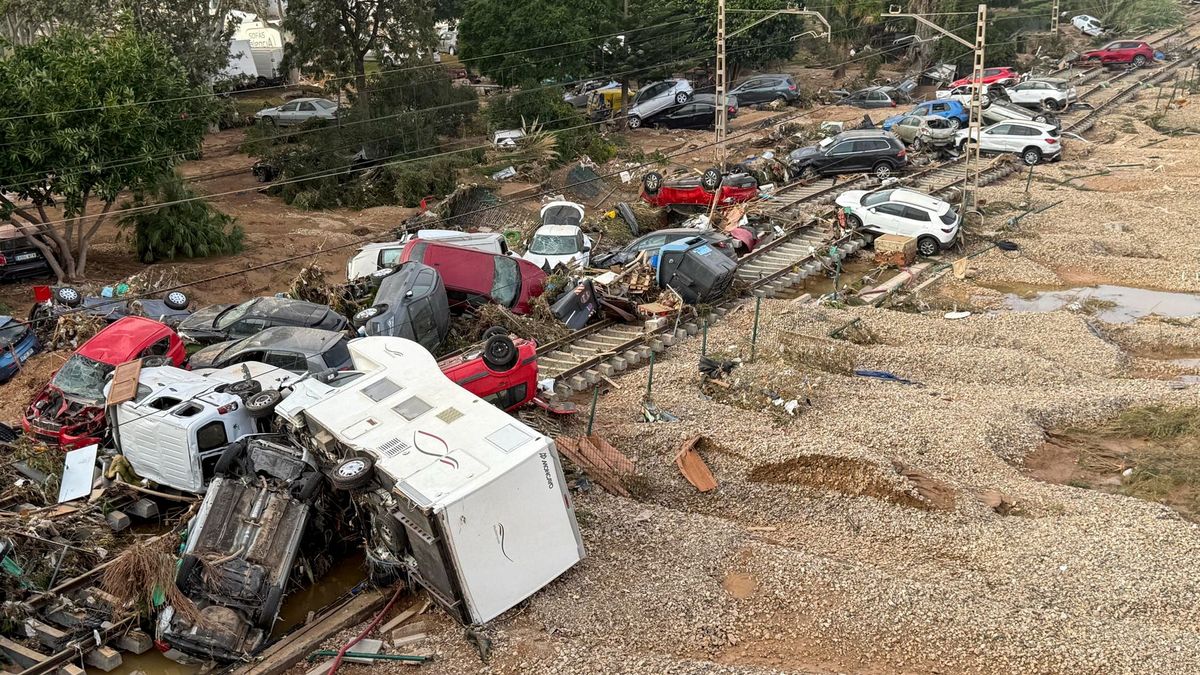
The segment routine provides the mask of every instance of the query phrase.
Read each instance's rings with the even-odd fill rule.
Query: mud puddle
[[[1167,505],[1191,521],[1200,521],[1200,408],[1183,408],[1169,409],[1151,407],[1130,409],[1116,418],[1094,428],[1050,431],[1046,443],[1026,457],[1024,468],[1029,475],[1043,481],[1123,495]]]
[[[863,459],[822,455],[809,455],[777,463],[758,466],[749,473],[749,480],[755,482],[799,485],[838,492],[851,496],[867,496],[888,501],[906,507],[931,510],[948,510],[953,508],[956,495],[952,488],[934,478],[912,468],[896,463],[891,466],[882,466]]]
[[[1174,318],[1200,315],[1200,295],[1170,292],[1111,285],[1094,286],[1061,290],[1042,290],[1005,293],[1004,302],[1009,309],[1019,312],[1049,312],[1065,309],[1087,313],[1107,323],[1128,323],[1145,316],[1154,315]]]

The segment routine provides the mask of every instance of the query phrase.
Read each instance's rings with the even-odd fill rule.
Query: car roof
[[[89,358],[111,365],[118,365],[132,359],[145,347],[168,335],[172,335],[173,331],[166,325],[148,318],[137,316],[126,316],[104,328],[78,348],[77,353]]]
[[[932,211],[938,211],[948,203],[926,194],[902,188],[897,188],[892,191],[890,201],[922,207]]]
[[[330,345],[345,336],[340,332],[330,331],[321,329],[289,326],[279,326],[268,328],[249,338],[241,344],[240,352],[256,349],[284,348],[312,355],[322,353]]]
[[[894,136],[886,130],[879,129],[854,129],[841,132],[834,138],[876,138],[881,137],[890,138]]]
[[[287,320],[294,323],[316,323],[332,311],[328,306],[290,298],[283,298],[272,296],[264,296],[256,300],[248,316],[270,317],[276,319]]]
[[[1053,125],[1045,123],[1036,122],[1031,120],[1006,120],[988,126],[988,128],[1002,124],[1012,124],[1032,127],[1042,131],[1051,131],[1057,128]]]
[[[917,107],[938,103],[961,104],[960,102],[955,99],[947,98],[943,99],[933,99],[916,104],[916,108]]]
[[[321,100],[330,102],[331,104],[336,102],[320,97],[302,97],[300,98],[295,98],[285,102],[308,102]]]

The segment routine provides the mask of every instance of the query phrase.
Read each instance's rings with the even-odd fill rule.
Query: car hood
[[[224,351],[236,342],[236,340],[230,340],[209,345],[193,353],[189,358],[189,364],[193,370],[197,369],[214,367],[214,364]]]
[[[230,304],[219,304],[201,308],[193,312],[190,316],[179,322],[178,330],[181,334],[186,333],[190,335],[202,334],[207,335],[216,333],[215,322],[218,316],[236,305]]]
[[[815,146],[807,146],[793,150],[788,156],[792,162],[813,158],[821,155],[820,150]]]
[[[860,207],[862,198],[866,193],[866,191],[860,190],[850,190],[842,193],[836,197],[835,202],[838,206],[853,208]]]
[[[895,115],[887,118],[882,122],[880,126],[885,130],[889,130],[899,121],[905,117],[902,115]]]

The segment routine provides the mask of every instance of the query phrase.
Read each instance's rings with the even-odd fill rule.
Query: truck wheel
[[[271,415],[278,404],[282,399],[282,394],[277,390],[271,389],[269,390],[263,390],[249,397],[245,403],[247,412],[252,418],[259,419],[267,417]]]
[[[720,187],[721,181],[721,171],[717,168],[713,167],[705,170],[701,177],[700,182],[703,189],[709,192],[714,192]]]
[[[373,462],[370,458],[362,456],[356,456],[344,460],[335,467],[330,477],[333,487],[340,490],[350,491],[358,489],[366,485],[372,479]]]
[[[236,441],[226,446],[214,467],[214,474],[221,476],[232,476],[240,459],[244,452],[245,446],[243,442]]]
[[[189,554],[184,554],[181,558],[177,570],[175,583],[182,591],[195,570],[200,560],[195,555]]]
[[[166,294],[163,299],[165,305],[170,309],[179,311],[187,309],[190,303],[188,296],[183,291],[171,291]]]
[[[268,591],[266,597],[261,605],[256,623],[256,625],[266,631],[270,631],[277,619],[283,597],[282,587],[278,586],[272,586]]]
[[[657,172],[650,172],[645,175],[642,180],[643,188],[647,194],[653,195],[659,191],[663,183],[663,176]]]
[[[502,372],[510,369],[515,366],[518,358],[518,351],[512,339],[506,335],[495,335],[487,339],[482,355],[484,362],[490,369]]]
[[[78,291],[72,287],[68,286],[64,286],[54,289],[54,297],[56,301],[68,307],[76,307],[81,303],[82,297]]]
[[[240,380],[229,384],[224,388],[224,392],[240,397],[244,400],[262,391],[262,384],[255,380]]]

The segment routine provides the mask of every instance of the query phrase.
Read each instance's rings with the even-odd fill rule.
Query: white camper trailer
[[[250,46],[250,54],[257,72],[257,81],[260,87],[281,81],[285,75],[281,66],[283,55],[283,40],[280,30],[261,20],[257,16],[238,12],[230,15],[238,22],[232,38],[235,41],[247,41]]]
[[[275,411],[289,426],[294,441],[321,455],[343,458],[330,475],[334,487],[351,490],[357,502],[372,515],[367,553],[371,565],[398,570],[427,589],[451,614],[468,624],[486,623],[543,587],[583,558],[584,549],[557,453],[552,440],[450,381],[441,371],[432,355],[417,343],[397,337],[365,337],[348,343],[355,370],[364,375],[336,389],[311,378],[297,383]]]
[[[249,40],[232,40],[229,49],[230,58],[228,63],[221,75],[227,78],[258,80],[258,71],[255,63],[251,45]]]

